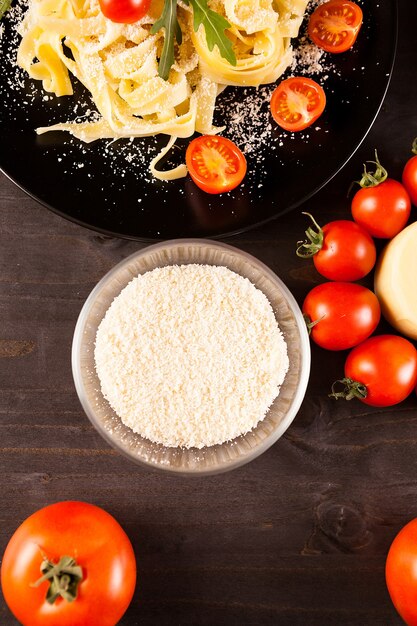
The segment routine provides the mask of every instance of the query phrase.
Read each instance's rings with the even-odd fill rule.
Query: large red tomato
[[[11,538],[4,554],[1,569],[1,584],[6,603],[19,621],[25,626],[115,626],[130,604],[136,584],[136,564],[133,549],[127,536],[116,520],[101,508],[87,503],[70,501],[50,505],[38,511],[25,520]]]
[[[333,386],[333,396],[349,399],[357,397],[364,403],[372,406],[385,407],[394,405],[406,399],[416,386],[417,378],[417,351],[411,342],[402,337],[394,335],[378,335],[370,338],[354,348],[349,354],[345,363],[345,378],[338,382],[345,384],[345,390],[336,393]]]
[[[402,528],[395,538],[389,550],[386,562],[386,568],[385,572],[387,587],[393,603],[399,614],[408,626],[417,626],[417,519],[414,519]]]
[[[302,309],[304,315],[309,326],[312,339],[321,347],[331,350],[342,350],[350,348],[363,341],[373,333],[380,319],[380,308],[378,300],[374,293],[368,289],[358,284],[345,282],[327,282],[314,287],[305,298]]]

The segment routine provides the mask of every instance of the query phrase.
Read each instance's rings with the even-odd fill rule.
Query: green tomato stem
[[[377,186],[386,180],[388,176],[388,172],[381,164],[378,158],[377,152],[375,149],[375,161],[369,161],[367,162],[373,164],[377,167],[374,172],[368,172],[366,168],[366,164],[364,164],[364,171],[362,177],[360,181],[356,181],[362,188],[366,188],[373,187]]]
[[[298,257],[305,258],[309,258],[313,256],[322,249],[324,240],[323,230],[322,229],[311,214],[303,211],[303,214],[311,218],[313,225],[317,228],[317,232],[313,227],[309,226],[305,232],[307,239],[304,243],[301,241],[297,242],[298,248],[297,246],[296,253]]]
[[[306,314],[303,315],[304,321],[305,321],[309,336],[311,335],[311,331],[313,327],[321,321],[325,316],[326,315],[324,315],[317,319],[313,321],[312,322],[311,318]]]
[[[334,382],[331,389],[332,393],[328,396],[337,399],[342,398],[346,400],[352,400],[353,398],[364,399],[367,397],[367,389],[364,384],[347,377],[343,378]],[[335,391],[336,385],[340,385],[339,384],[343,385],[343,389],[339,392]]]
[[[82,567],[78,566],[74,558],[67,556],[62,556],[56,565],[45,556],[41,564],[40,568],[42,576],[30,586],[37,587],[46,582],[50,582],[46,596],[46,601],[50,604],[54,604],[58,597],[60,597],[71,603],[76,599],[79,585],[83,579]]]

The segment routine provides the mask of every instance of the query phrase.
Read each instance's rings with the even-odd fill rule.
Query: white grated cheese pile
[[[172,447],[201,448],[225,442],[250,431],[263,419],[278,393],[289,366],[286,344],[266,296],[247,279],[222,266],[192,264],[159,268],[134,278],[114,300],[98,328],[95,347],[95,363],[103,394],[125,425],[151,441]]]

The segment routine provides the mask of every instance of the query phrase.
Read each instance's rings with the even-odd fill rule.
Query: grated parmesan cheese
[[[172,447],[201,448],[225,442],[250,431],[263,419],[279,391],[289,366],[286,344],[266,296],[247,279],[224,267],[192,264],[157,268],[133,279],[114,300],[98,328],[95,346],[95,363],[103,394],[125,425],[151,441]]]

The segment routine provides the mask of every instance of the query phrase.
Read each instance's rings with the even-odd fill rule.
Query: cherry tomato
[[[323,113],[326,103],[326,97],[323,89],[317,82],[305,77],[293,77],[282,81],[276,88],[272,94],[270,104],[271,112],[274,119],[279,126],[288,131],[299,131],[304,129],[311,125]]]
[[[350,348],[363,341],[373,333],[380,320],[380,308],[378,300],[374,293],[361,285],[345,282],[327,282],[314,287],[307,295],[304,301],[302,310],[311,331],[311,338],[320,346],[329,350],[342,350]]]
[[[26,626],[115,626],[131,603],[136,581],[136,564],[133,549],[127,536],[116,520],[101,508],[86,503],[69,501],[50,505],[34,513],[21,524],[8,543],[1,566],[1,583],[5,601],[18,620]],[[45,573],[51,577],[46,580],[40,580]],[[59,582],[57,587],[53,576],[54,572]],[[58,571],[51,571],[54,565]]]
[[[388,552],[386,563],[385,574],[387,587],[392,601],[396,609],[407,625],[412,626],[417,626],[417,605],[416,601],[417,593],[417,519],[413,519],[401,529],[395,538]]]
[[[333,394],[337,397],[343,397],[350,399],[356,396],[364,403],[372,406],[385,407],[394,405],[404,400],[412,391],[416,385],[417,379],[417,352],[412,343],[404,338],[394,335],[380,335],[368,339],[353,349],[349,354],[345,363],[345,378],[341,382],[346,385],[344,391]]]
[[[152,0],[99,0],[101,10],[104,16],[114,22],[121,23],[133,23],[137,21],[147,14],[149,8]]]
[[[374,242],[368,233],[352,220],[339,220],[328,223],[322,229],[310,214],[311,219],[318,230],[316,232],[312,226],[306,230],[306,235],[309,241],[301,244],[297,249],[297,255],[303,257],[313,257],[314,265],[319,273],[330,280],[343,281],[356,281],[368,274],[375,265],[376,257],[376,250]]]
[[[186,153],[186,164],[190,175],[194,182],[205,192],[215,194],[231,191],[241,183],[246,173],[247,166],[245,157],[238,147],[229,139],[216,135],[203,135],[192,140],[188,146]]]
[[[336,53],[341,53],[351,48],[355,42],[363,21],[363,16],[361,8],[355,3],[348,0],[330,0],[317,7],[310,17],[308,28],[308,33],[312,41],[319,47],[329,52]]]
[[[354,220],[368,232],[371,236],[379,238],[392,238],[402,230],[408,221],[411,209],[410,197],[402,184],[395,180],[388,178],[387,170],[381,165],[376,154],[376,169],[374,173],[367,172],[366,165],[360,183],[361,188],[353,197],[351,209]]]
[[[414,152],[415,156],[411,157],[407,162],[404,168],[402,176],[402,182],[410,197],[411,201],[414,206],[417,206],[417,137],[413,143],[412,151]]]

